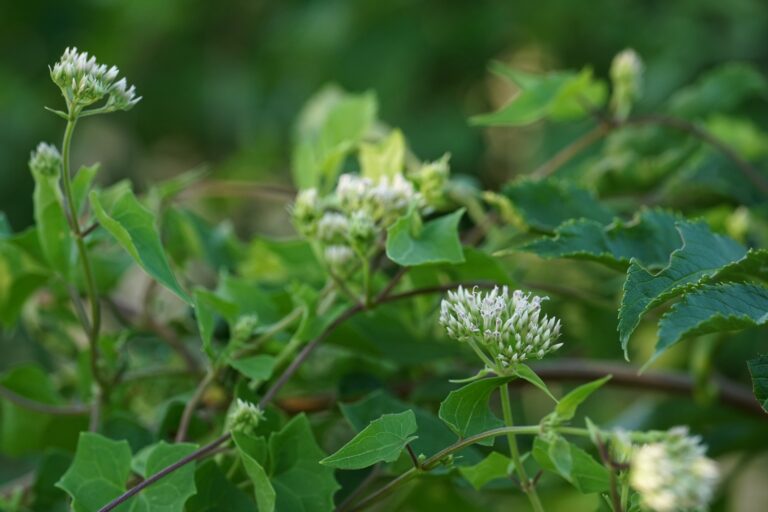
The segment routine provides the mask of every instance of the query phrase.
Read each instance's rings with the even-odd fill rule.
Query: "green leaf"
[[[600,203],[591,192],[560,180],[550,178],[538,181],[525,178],[516,181],[506,186],[503,190],[503,194],[511,201],[514,208],[529,226],[537,231],[551,232],[566,221],[574,219],[590,219],[605,225],[611,222],[614,216],[612,212]]]
[[[418,436],[412,436],[417,430],[417,424],[413,411],[409,410],[401,413],[385,415],[372,422],[352,439],[335,453],[322,460],[321,464],[340,469],[360,469],[368,467],[380,462],[393,462],[399,457],[405,447]]]
[[[406,403],[380,391],[374,391],[362,399],[352,404],[341,404],[340,407],[343,414],[356,432],[362,431],[369,423],[386,414],[399,413],[412,410],[415,416],[419,434],[419,438],[410,443],[416,454],[433,454],[455,441],[455,435],[444,422],[429,411],[423,408]],[[472,463],[481,460],[473,446],[461,452],[462,460]]]
[[[261,382],[270,378],[273,371],[276,358],[268,355],[258,355],[230,361],[228,364],[234,368],[250,380],[256,382]]]
[[[276,494],[268,475],[264,467],[266,461],[267,449],[266,441],[262,438],[254,438],[241,433],[234,433],[233,437],[243,464],[247,473],[253,484],[254,493],[258,506],[259,512],[271,512],[275,510]]]
[[[296,129],[296,139],[292,161],[293,180],[299,189],[318,187],[325,190],[331,187],[343,161],[372,126],[376,116],[377,106],[376,98],[372,93],[350,94],[335,87],[327,87],[310,99],[301,112]]]
[[[141,204],[128,187],[119,187],[110,191],[99,193],[95,191],[91,192],[90,199],[93,210],[99,222],[120,244],[147,273],[190,305],[193,300],[179,283],[172,271],[165,253],[156,227],[154,214]]]
[[[73,507],[76,512],[95,512],[125,491],[125,486],[130,474],[131,456],[130,447],[126,441],[114,441],[95,433],[83,432],[80,436],[73,463],[56,485],[72,497],[73,501]]]
[[[681,246],[680,235],[674,224],[681,217],[661,210],[644,210],[631,221],[627,222],[617,219],[607,226],[597,221],[585,219],[567,221],[555,229],[555,237],[538,239],[522,247],[521,250],[533,252],[545,258],[563,258],[580,259],[598,262],[619,270],[626,271],[632,259],[649,268],[662,267],[668,263],[670,254]]]
[[[558,474],[564,478],[577,488],[581,493],[588,493],[607,492],[610,487],[610,472],[585,451],[559,437],[562,441],[557,442],[558,446],[553,448],[552,444],[539,437],[534,440],[532,455],[543,470]],[[552,459],[552,454],[557,458],[557,462]]]
[[[669,264],[658,272],[652,273],[634,259],[630,264],[623,290],[618,327],[622,347],[626,355],[629,338],[644,314],[653,307],[681,293],[704,280],[716,276],[723,267],[737,263],[745,258],[747,251],[740,244],[729,238],[715,234],[702,222],[685,222],[677,225],[683,245],[671,254]]]
[[[507,384],[512,378],[506,377],[494,377],[475,381],[449,393],[445,400],[441,403],[438,414],[440,419],[444,421],[454,433],[462,439],[496,428],[503,426],[503,422],[494,415],[489,406],[490,397],[499,386]],[[494,439],[489,439],[478,443],[488,446],[493,445]]]
[[[727,63],[707,73],[695,83],[676,92],[670,100],[670,109],[673,114],[689,118],[703,117],[713,113],[724,113],[737,107],[747,99],[757,97],[765,98],[768,94],[768,83],[762,73],[750,66],[740,63]]]
[[[510,471],[512,461],[509,457],[497,452],[492,452],[480,462],[472,466],[465,466],[459,467],[459,471],[475,490],[480,490],[491,481],[499,479],[506,479]]]
[[[27,241],[33,243],[39,250],[39,242],[36,229],[31,229],[21,234],[15,235],[0,241],[0,322],[9,326],[16,322],[26,301],[37,289],[48,281],[50,271],[30,253],[20,246],[18,242]]]
[[[47,175],[43,173],[33,171],[35,186],[33,197],[35,219],[39,241],[46,259],[54,270],[68,280],[70,273],[70,264],[72,257],[73,241],[68,221],[62,206],[63,200],[59,185],[59,175]]]
[[[361,174],[365,177],[370,178],[376,181],[383,177],[392,177],[401,173],[404,167],[406,146],[402,132],[396,129],[391,132],[388,137],[376,144],[362,142],[360,145],[360,156]]]
[[[142,492],[131,499],[130,512],[183,512],[186,500],[196,493],[195,478],[195,463],[189,463],[150,486]],[[195,451],[197,445],[186,443],[167,444],[164,440],[149,448],[144,454],[146,458],[140,475],[147,478]]]
[[[654,358],[685,337],[715,332],[736,330],[765,325],[768,321],[768,288],[751,284],[731,283],[725,284],[705,285],[686,295],[663,316],[659,323],[659,335]]]
[[[72,191],[75,203],[77,207],[77,211],[82,213],[84,208],[86,199],[92,186],[94,180],[99,170],[100,166],[98,163],[93,165],[80,167],[72,182]]]
[[[212,461],[202,463],[195,474],[195,484],[198,492],[189,499],[186,506],[187,512],[254,512],[255,505],[248,496],[229,481],[216,463]]]
[[[3,397],[0,396],[0,452],[14,457],[42,451],[45,447],[58,447],[70,449],[76,444],[79,431],[87,425],[86,415],[62,416],[53,416],[21,407]],[[55,405],[62,405],[63,401],[55,389],[47,372],[35,365],[23,364],[15,367],[0,377],[0,386],[19,396],[42,404]]]
[[[585,117],[588,113],[585,105],[599,107],[604,103],[607,96],[607,88],[604,82],[593,79],[591,70],[585,69],[578,73],[570,72],[559,72],[536,75],[510,69],[499,63],[493,63],[491,68],[493,72],[516,83],[521,89],[510,102],[496,112],[477,116],[470,119],[473,124],[488,126],[524,126],[546,118],[557,120],[569,120]]]
[[[234,322],[239,313],[239,309],[237,305],[208,290],[200,288],[194,290],[193,297],[198,327],[204,351],[211,361],[216,361],[219,355],[214,348],[212,342],[216,319],[219,316],[227,320],[230,324]]]
[[[752,359],[747,362],[753,385],[753,390],[754,394],[764,411],[768,412],[768,355],[761,355],[756,358]]]
[[[417,212],[413,210],[399,219],[388,230],[386,245],[387,256],[394,262],[404,266],[414,266],[439,263],[464,263],[464,256],[459,237],[458,226],[465,210],[462,208],[452,213],[430,221],[422,225]]]
[[[325,455],[316,443],[306,416],[302,414],[295,417],[280,431],[271,436],[269,442],[269,457],[272,465],[270,469],[271,481],[276,493],[276,510],[283,512],[326,512],[333,509],[333,496],[339,488],[339,484],[335,480],[333,468],[321,465],[320,461]]]
[[[518,363],[512,370],[515,376],[527,381],[542,391],[556,403],[559,402],[550,391],[544,382],[531,368],[524,364]]]
[[[558,418],[564,421],[567,421],[573,418],[579,405],[604,384],[612,378],[611,374],[604,377],[580,386],[574,389],[561,399],[555,408],[555,412]]]

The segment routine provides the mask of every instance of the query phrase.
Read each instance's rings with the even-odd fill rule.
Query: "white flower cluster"
[[[237,398],[233,408],[230,413],[227,420],[228,429],[232,432],[239,432],[251,435],[255,434],[256,429],[259,424],[264,418],[264,413],[257,405]]]
[[[365,177],[351,174],[342,174],[339,179],[335,191],[323,198],[314,187],[300,192],[292,208],[294,224],[303,235],[316,241],[321,245],[323,258],[331,270],[340,277],[344,277],[354,270],[354,265],[350,265],[358,254],[367,257],[376,239],[401,215],[414,205],[418,205],[419,196],[412,183],[400,174],[390,177],[383,177],[376,181]]]
[[[706,448],[698,436],[690,436],[686,427],[677,427],[670,430],[664,440],[645,444],[635,449],[631,458],[630,475],[630,484],[640,495],[643,505],[657,512],[667,512],[706,509],[713,496],[719,474],[716,463],[705,456]]]
[[[59,86],[68,102],[80,108],[93,104],[108,95],[109,97],[104,108],[108,111],[121,110],[128,110],[141,100],[136,95],[135,86],[128,86],[125,78],[116,81],[119,71],[117,67],[98,64],[94,56],[89,56],[87,52],[79,52],[74,48],[67,48],[61,58],[50,70],[51,79]]]
[[[33,174],[49,176],[58,176],[61,168],[62,158],[56,146],[41,141],[31,154],[28,165]]]
[[[480,291],[475,288],[471,291],[460,286],[456,291],[448,292],[448,297],[442,301],[439,320],[451,337],[473,344],[485,352],[496,366],[501,369],[512,366],[528,359],[539,359],[561,347],[563,343],[555,343],[560,335],[561,322],[556,318],[541,315],[541,297],[525,294],[519,290],[514,291],[511,296],[507,287],[495,287],[489,292]]]

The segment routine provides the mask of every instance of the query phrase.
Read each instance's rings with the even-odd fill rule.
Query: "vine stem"
[[[531,426],[507,426],[494,429],[472,436],[463,439],[445,448],[434,455],[424,460],[420,467],[410,469],[368,496],[349,509],[350,512],[362,510],[386,497],[404,484],[419,476],[421,473],[428,472],[440,465],[445,458],[467,447],[487,439],[507,435],[536,435],[541,432],[541,428],[538,424]],[[587,429],[568,427],[556,429],[559,433],[589,438],[590,434]]]
[[[218,372],[216,369],[211,369],[206,375],[204,379],[200,382],[192,396],[185,406],[174,441],[178,443],[184,442],[195,410],[209,385],[216,379]]]
[[[520,480],[521,488],[528,497],[531,504],[535,512],[543,512],[544,510],[535,488],[532,484],[521,460],[517,443],[515,433],[510,431],[506,435],[509,447],[510,455]],[[500,386],[500,393],[503,416],[505,425],[510,428],[514,426],[513,418],[508,387],[505,383]]]
[[[80,261],[82,265],[86,290],[91,307],[91,314],[90,325],[83,320],[83,326],[88,336],[90,351],[90,368],[98,388],[93,395],[89,430],[94,431],[98,429],[102,403],[108,399],[108,383],[101,374],[98,364],[99,354],[98,342],[101,325],[101,308],[85,240],[85,236],[80,226],[77,206],[72,189],[72,177],[70,167],[70,150],[73,133],[77,122],[78,114],[75,107],[70,107],[70,111],[62,142],[62,174],[61,183],[64,196],[65,208],[68,214],[71,231],[74,235]]]

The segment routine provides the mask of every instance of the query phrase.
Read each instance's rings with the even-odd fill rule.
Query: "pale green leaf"
[[[497,452],[492,452],[480,462],[471,466],[463,466],[459,468],[459,472],[470,484],[474,489],[479,490],[493,480],[504,479],[508,477],[512,463],[509,457]]]
[[[346,444],[335,453],[322,460],[320,464],[341,469],[360,469],[368,467],[380,462],[393,462],[399,457],[405,447],[417,437],[412,435],[417,431],[417,424],[413,411],[409,410],[401,413],[385,415],[373,421]]]
[[[228,364],[234,368],[250,380],[254,382],[259,382],[267,380],[271,377],[276,359],[274,356],[266,355],[261,354],[230,361]]]
[[[403,172],[405,161],[405,155],[406,147],[405,140],[401,131],[396,129],[391,132],[386,138],[377,143],[372,143],[362,142],[360,145],[360,154],[359,156],[362,175],[375,181],[377,181],[383,177],[392,177]]]
[[[178,282],[169,264],[156,227],[154,214],[141,204],[130,189],[126,187],[122,187],[101,193],[95,191],[90,194],[91,205],[100,225],[106,229],[147,273],[190,305],[193,300]]]
[[[532,455],[543,470],[558,474],[575,486],[581,493],[607,492],[610,487],[610,475],[609,470],[580,448],[564,440],[569,452],[565,456],[562,440],[559,447],[552,449],[551,444],[540,437],[534,440]],[[551,455],[554,451],[561,458],[558,465],[553,461]],[[561,469],[568,470],[563,473]]]
[[[604,377],[580,386],[572,390],[559,401],[555,408],[555,412],[558,418],[564,421],[569,420],[573,418],[578,407],[583,402],[595,391],[608,381],[612,377],[608,375]]]
[[[129,501],[131,512],[183,512],[186,500],[196,493],[195,478],[195,463],[190,463],[183,466],[146,489]],[[141,475],[146,478],[175,463],[196,450],[197,445],[186,443],[167,444],[164,440],[148,449],[148,453],[143,454],[146,458]]]
[[[47,260],[53,269],[67,280],[70,274],[70,265],[72,260],[73,240],[68,221],[63,208],[63,199],[59,184],[59,177],[33,171],[32,173],[35,181],[35,187],[33,195],[34,214],[40,245]]]
[[[228,480],[226,476],[215,462],[210,460],[201,464],[195,475],[195,481],[197,493],[189,499],[186,505],[186,512],[254,512],[255,504],[247,495]]]
[[[524,364],[518,363],[512,370],[514,375],[517,377],[527,381],[542,391],[554,401],[557,403],[558,401],[550,391],[545,383],[531,368]]]
[[[387,256],[394,262],[404,266],[415,266],[427,264],[446,263],[464,263],[464,256],[459,237],[458,226],[465,210],[462,208],[452,213],[427,222],[422,225],[417,212],[413,210],[408,214],[402,217],[388,229],[386,248]]]
[[[233,438],[246,471],[253,485],[254,494],[258,507],[259,512],[273,512],[275,509],[276,493],[270,481],[269,476],[264,468],[267,451],[267,442],[262,438],[254,438],[241,433],[234,433]]]
[[[131,454],[130,447],[126,441],[117,441],[106,438],[96,433],[84,432],[80,436],[74,460],[72,464],[56,485],[72,497],[73,501],[73,507],[76,512],[95,512],[125,491],[127,481],[130,474]]]

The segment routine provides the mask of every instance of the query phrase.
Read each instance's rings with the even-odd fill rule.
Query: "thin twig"
[[[291,200],[296,194],[296,190],[288,186],[256,184],[249,181],[219,181],[211,180],[198,183],[191,186],[179,195],[179,200],[185,200],[204,197],[227,197],[263,198],[281,201]]]
[[[195,410],[209,385],[216,379],[217,372],[213,369],[208,372],[206,376],[198,385],[189,401],[187,402],[183,411],[177,432],[175,438],[175,442],[179,443],[184,442]]]
[[[623,508],[621,503],[621,499],[618,490],[618,483],[616,475],[616,470],[613,461],[608,452],[607,448],[598,432],[596,436],[598,451],[603,464],[609,468],[610,490],[610,495],[612,506],[614,512],[623,512]]]
[[[85,405],[58,405],[48,404],[29,399],[12,391],[4,386],[0,386],[0,395],[12,403],[22,408],[43,414],[65,416],[76,416],[89,414],[90,410],[89,406]]]
[[[407,452],[409,455],[415,468],[420,470],[421,465],[418,458],[413,449],[410,443],[406,445]]]
[[[532,172],[531,176],[535,178],[543,178],[549,176],[589,147],[609,134],[612,130],[611,125],[601,123],[562,149],[551,158],[545,162]]]

